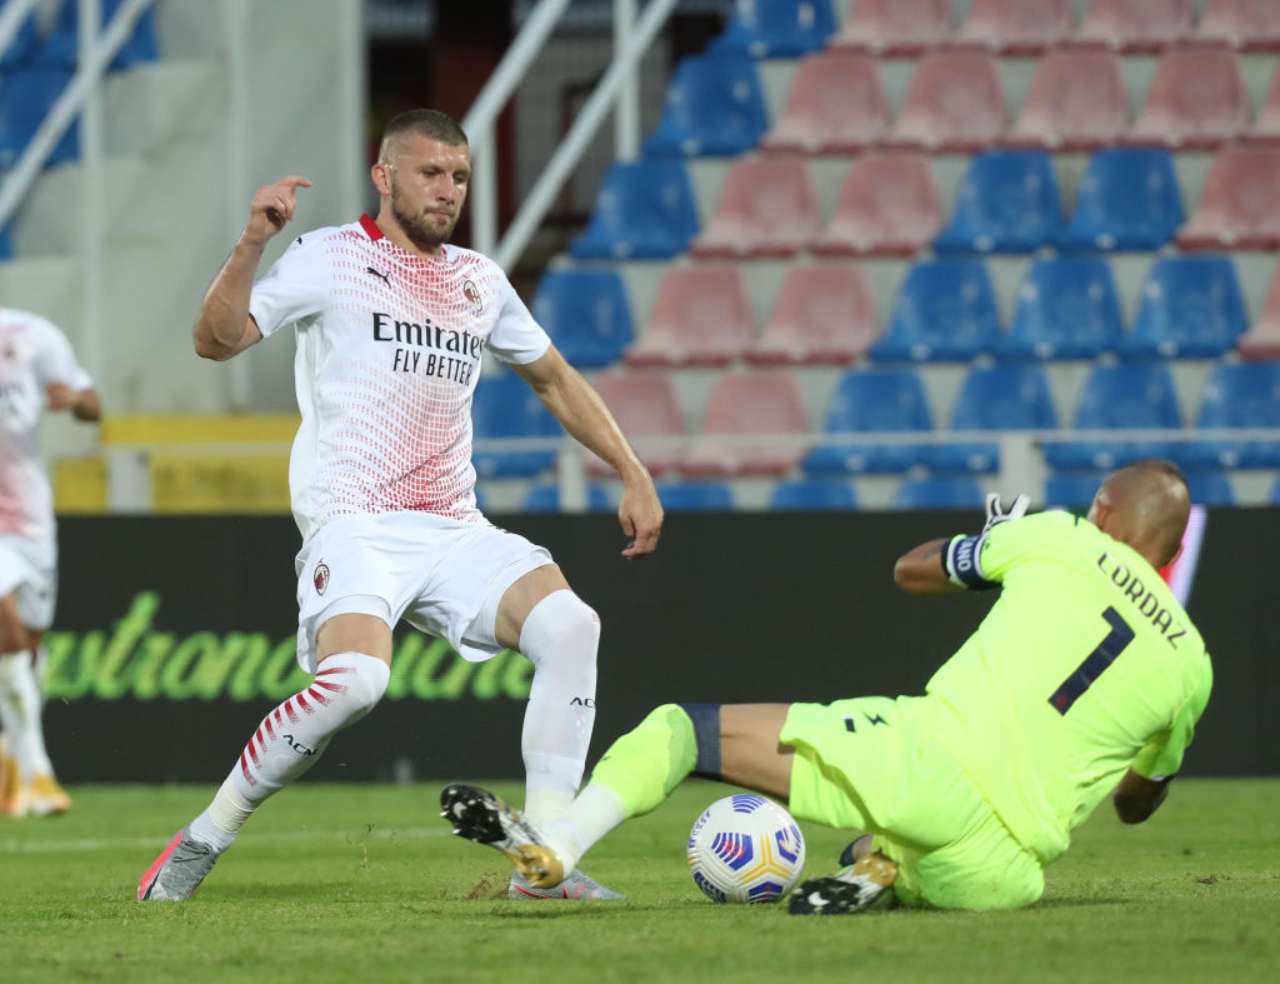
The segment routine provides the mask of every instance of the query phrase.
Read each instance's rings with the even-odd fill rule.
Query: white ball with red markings
[[[709,806],[694,824],[687,844],[687,857],[694,883],[713,901],[743,903],[773,902],[787,894],[799,880],[805,862],[805,842],[799,827],[786,809],[766,797],[756,794],[738,794],[717,801]]]

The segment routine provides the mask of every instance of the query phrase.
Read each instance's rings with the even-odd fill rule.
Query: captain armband
[[[959,535],[952,538],[947,544],[942,553],[942,567],[947,576],[954,584],[973,590],[988,590],[996,587],[998,583],[986,579],[982,574],[979,561],[979,554],[985,539],[985,535]]]

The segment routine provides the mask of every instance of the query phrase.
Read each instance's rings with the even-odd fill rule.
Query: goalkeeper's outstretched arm
[[[945,566],[945,553],[951,538],[939,538],[922,544],[900,557],[894,567],[894,579],[896,584],[909,593],[917,595],[935,595],[963,590],[963,586],[956,583],[950,578]]]

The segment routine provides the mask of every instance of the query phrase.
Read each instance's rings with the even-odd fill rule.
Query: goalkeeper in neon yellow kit
[[[1044,889],[1044,868],[1068,848],[1071,833],[1110,792],[1123,822],[1141,823],[1162,803],[1209,696],[1213,673],[1200,636],[1157,572],[1177,554],[1190,507],[1185,477],[1168,462],[1147,460],[1108,475],[1084,520],[1060,511],[1027,516],[1025,495],[1007,510],[989,496],[987,525],[979,534],[927,542],[899,558],[894,577],[901,588],[918,595],[1001,587],[1002,596],[963,647],[934,674],[923,697],[860,697],[828,704],[664,705],[612,745],[565,818],[542,830],[476,786],[450,785],[441,796],[444,813],[461,836],[502,849],[535,885],[557,884],[591,846],[621,821],[651,811],[689,774],[717,778],[786,799],[796,817],[869,833],[846,850],[841,874],[804,883],[790,898],[791,912],[829,914],[863,910],[888,890],[903,904],[974,910],[1021,907],[1037,901]]]

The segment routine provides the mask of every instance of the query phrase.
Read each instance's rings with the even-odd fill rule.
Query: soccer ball
[[[694,883],[713,901],[747,903],[772,902],[787,894],[799,879],[805,860],[805,844],[800,830],[787,810],[763,796],[755,794],[739,794],[718,800],[706,809],[693,825],[687,845],[687,857]]]

